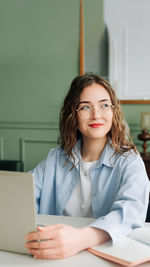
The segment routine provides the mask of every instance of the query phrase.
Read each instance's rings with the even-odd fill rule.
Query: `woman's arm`
[[[47,259],[58,259],[68,257],[74,255],[83,250],[90,247],[98,245],[105,242],[111,238],[108,233],[100,229],[90,227],[78,228],[74,228],[70,226],[61,224],[57,224],[55,225],[42,227],[38,227],[38,232],[29,233],[26,237],[27,241],[26,246],[31,254],[36,258]]]
[[[147,209],[148,205],[149,197],[150,184],[146,173],[144,164],[142,160],[139,155],[135,155],[129,154],[129,156],[124,158],[124,162],[121,162],[120,166],[117,165],[119,174],[119,168],[121,169],[122,173],[121,181],[110,210],[107,214],[101,217],[97,218],[94,222],[90,224],[91,227],[95,227],[103,230],[109,233],[110,236],[114,245],[121,241],[121,239],[128,235],[135,228],[143,226],[146,216]],[[108,193],[108,200],[109,198],[109,191]],[[112,191],[113,189],[113,183],[112,185]]]

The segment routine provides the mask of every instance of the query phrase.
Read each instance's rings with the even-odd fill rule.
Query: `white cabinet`
[[[133,99],[138,100],[145,100],[150,99],[150,0],[104,0],[104,18],[106,26],[108,31],[109,41],[109,80],[116,90],[119,98],[129,100]]]

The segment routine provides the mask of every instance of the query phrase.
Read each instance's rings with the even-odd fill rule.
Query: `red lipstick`
[[[89,124],[90,127],[95,128],[100,128],[98,127],[105,125],[101,123],[92,123],[94,124]]]

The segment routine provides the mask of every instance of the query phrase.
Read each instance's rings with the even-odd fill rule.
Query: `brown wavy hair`
[[[119,100],[118,100],[115,92],[109,83],[104,79],[97,75],[90,74],[86,74],[81,76],[77,76],[72,82],[69,90],[64,100],[64,102],[60,112],[59,126],[60,130],[60,134],[58,139],[58,143],[62,146],[68,156],[73,158],[75,164],[75,160],[72,151],[78,139],[83,137],[78,128],[77,114],[77,110],[79,103],[80,99],[80,95],[82,91],[85,87],[93,84],[94,83],[102,85],[108,93],[110,97],[112,103],[115,107],[113,110],[113,120],[111,129],[107,135],[110,137],[114,151],[122,154],[132,149],[137,153],[136,147],[133,143],[130,135],[127,131],[123,114],[120,104]]]

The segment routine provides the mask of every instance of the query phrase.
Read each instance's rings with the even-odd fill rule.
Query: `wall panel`
[[[0,137],[0,158],[2,161],[3,157],[3,139],[4,138]]]
[[[42,140],[38,140],[32,139],[34,140],[28,139],[22,139],[21,137],[20,142],[20,157],[21,159],[24,163],[24,171],[26,171],[30,170],[39,163],[39,161],[43,159],[47,154],[50,149],[55,147],[57,146],[57,142],[56,141]]]
[[[0,158],[7,160],[22,160],[24,164],[24,171],[28,171],[41,161],[47,154],[50,149],[57,146],[58,132],[58,125],[53,123],[38,123],[32,122],[34,123],[28,122],[24,123],[10,122],[0,122]]]

